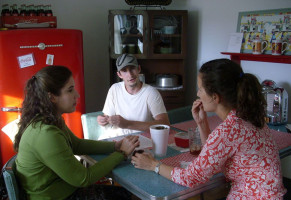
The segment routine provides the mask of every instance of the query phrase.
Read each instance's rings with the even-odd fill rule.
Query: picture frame
[[[241,53],[252,53],[252,41],[257,38],[259,38],[264,41],[268,41],[268,45],[264,53],[265,54],[271,54],[271,44],[273,40],[282,40],[282,42],[287,42],[289,47],[284,53],[284,55],[291,55],[291,51],[290,47],[291,41],[291,8],[286,8],[282,9],[261,10],[255,11],[239,12],[237,27],[237,32],[243,33],[243,39],[241,49]]]

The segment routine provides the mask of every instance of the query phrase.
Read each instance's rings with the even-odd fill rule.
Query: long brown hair
[[[202,76],[202,84],[207,94],[211,95],[215,93],[221,98],[224,105],[236,110],[236,115],[241,118],[252,123],[255,127],[261,128],[265,125],[265,121],[266,111],[265,112],[266,103],[265,99],[262,93],[262,88],[256,76],[252,74],[248,73],[244,73],[240,65],[228,59],[216,59],[203,64],[199,71]]]
[[[19,123],[20,127],[18,132],[15,137],[14,146],[14,150],[18,151],[20,141],[23,134],[26,128],[30,123],[34,124],[40,121],[45,124],[55,125],[61,129],[65,128],[64,127],[64,121],[62,117],[58,114],[55,105],[51,101],[49,97],[49,93],[58,96],[60,95],[61,90],[69,80],[73,73],[66,67],[62,66],[48,66],[43,68],[35,74],[32,78],[28,80],[25,89],[25,97],[23,103],[22,102],[21,118]]]

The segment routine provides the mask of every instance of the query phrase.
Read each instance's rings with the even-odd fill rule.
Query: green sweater
[[[67,127],[65,132],[55,126],[42,124],[41,126],[39,122],[34,125],[30,124],[24,132],[20,142],[16,163],[17,175],[23,188],[26,191],[28,199],[35,199],[39,200],[44,199],[64,199],[72,194],[78,187],[85,187],[96,182],[99,179],[110,173],[113,168],[121,162],[124,158],[122,154],[114,151],[114,142],[97,141],[81,139],[77,138]],[[93,154],[101,154],[112,153],[104,159],[90,167],[86,168],[76,159],[74,155]]]

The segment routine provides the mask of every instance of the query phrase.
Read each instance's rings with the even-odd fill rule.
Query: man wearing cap
[[[159,92],[153,87],[140,81],[139,76],[141,69],[137,62],[137,60],[132,54],[123,54],[118,57],[116,62],[117,70],[117,74],[123,81],[112,85],[108,92],[103,111],[104,115],[98,116],[97,120],[100,125],[104,126],[108,129],[112,127],[114,131],[110,131],[110,137],[128,134],[139,131],[147,131],[151,125],[158,124],[170,124],[163,100]]]

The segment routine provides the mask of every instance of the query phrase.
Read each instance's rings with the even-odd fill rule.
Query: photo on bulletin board
[[[243,40],[241,48],[241,53],[252,53],[252,40],[259,38],[263,41],[267,41],[268,45],[264,54],[271,54],[271,47],[272,41],[276,40],[280,40],[283,42],[287,42],[289,47],[290,48],[285,51],[284,55],[291,55],[291,51],[290,47],[291,41],[291,8],[284,9],[280,9],[266,10],[256,11],[240,12],[238,17],[237,32],[243,33]]]

